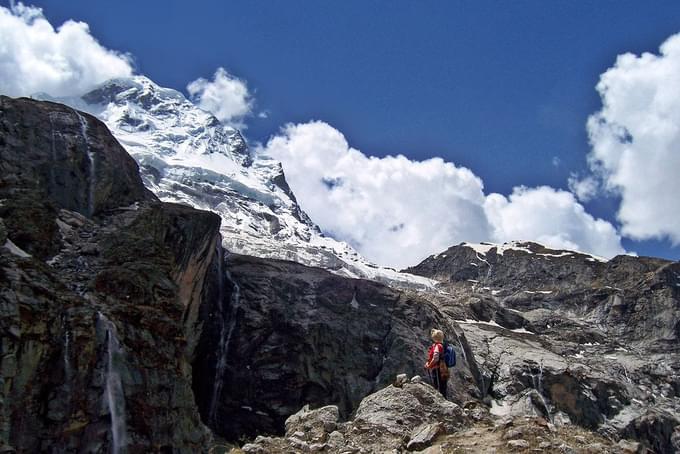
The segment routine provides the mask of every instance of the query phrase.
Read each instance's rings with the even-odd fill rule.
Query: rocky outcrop
[[[580,253],[552,250],[533,243],[512,243],[504,245],[459,245],[429,259],[408,271],[441,280],[448,294],[436,299],[440,310],[454,318],[468,341],[470,369],[478,369],[477,381],[485,399],[495,415],[531,415],[544,417],[558,425],[576,424],[615,439],[636,438],[642,447],[657,452],[673,452],[673,432],[680,424],[680,402],[677,383],[680,379],[680,351],[677,346],[680,317],[680,264],[660,259],[622,256],[606,261]]]
[[[429,341],[429,331],[432,326],[442,327],[457,346],[466,343],[464,337],[458,338],[453,325],[427,300],[416,294],[401,292],[372,281],[344,278],[320,269],[287,262],[231,255],[226,258],[226,276],[220,307],[214,307],[206,318],[205,335],[197,347],[194,369],[194,389],[204,420],[219,434],[229,439],[261,433],[282,433],[285,420],[306,403],[314,406],[337,405],[343,418],[348,417],[357,407],[364,396],[387,385],[400,373],[421,374]],[[457,401],[465,401],[476,391],[472,374],[463,359],[450,382],[451,397]]]
[[[640,445],[628,439],[621,440],[621,444],[602,436],[577,427],[559,427],[542,418],[526,416],[495,418],[483,405],[470,401],[462,407],[445,400],[429,385],[415,377],[401,388],[390,386],[366,397],[361,403],[355,416],[344,422],[337,421],[337,408],[331,406],[312,410],[305,407],[286,421],[286,433],[284,437],[270,437],[260,436],[231,453],[273,454],[293,452],[356,453],[402,453],[415,451],[428,454],[469,452],[490,453],[539,452],[605,453],[635,452],[643,449]]]
[[[202,325],[197,317],[202,300],[210,297],[211,265],[215,260],[219,238],[219,217],[183,206],[160,203],[142,184],[137,167],[99,120],[61,105],[1,97],[0,102],[0,216],[5,246],[0,249],[0,448],[24,452],[201,452],[211,436],[200,420],[191,386],[191,356]]]
[[[278,453],[293,450],[301,452],[313,452],[320,451],[332,453],[349,452],[400,452],[424,449],[430,445],[437,437],[454,432],[463,426],[469,419],[464,413],[461,407],[444,399],[433,387],[418,379],[399,387],[389,386],[368,396],[362,400],[354,416],[349,421],[340,422],[338,418],[338,408],[334,406],[326,406],[312,411],[307,406],[286,420],[286,438],[258,437],[254,442],[243,446],[242,451],[249,453]]]
[[[43,259],[57,251],[59,243],[58,231],[54,220],[59,209],[71,210],[86,216],[92,216],[117,207],[127,206],[137,201],[147,201],[156,199],[142,184],[136,163],[112,137],[103,123],[88,115],[59,104],[18,100],[0,96],[0,143],[2,172],[0,190],[0,215],[13,233],[12,237],[15,245]]]

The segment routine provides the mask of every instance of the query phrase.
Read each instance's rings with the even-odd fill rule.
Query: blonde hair
[[[444,334],[441,330],[434,328],[432,328],[430,332],[431,337],[434,342],[439,342],[439,343],[443,342],[444,338]]]

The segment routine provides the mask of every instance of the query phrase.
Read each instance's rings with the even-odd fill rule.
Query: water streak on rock
[[[224,260],[223,250],[221,246],[218,246],[218,263],[217,267],[218,277],[218,303],[220,322],[221,323],[218,356],[218,361],[215,370],[215,376],[209,414],[209,421],[214,424],[216,423],[216,416],[217,408],[221,395],[224,382],[224,377],[227,363],[229,348],[237,321],[237,313],[240,302],[240,286],[234,281],[229,272],[225,272],[223,268]],[[225,276],[233,286],[230,302],[230,310],[227,317],[224,302],[224,294]]]
[[[532,381],[533,386],[536,391],[544,408],[546,416],[552,424],[553,419],[548,405],[544,397],[543,392],[543,367],[542,362],[539,365],[539,374],[534,374],[530,369],[530,374]]]
[[[56,188],[56,182],[55,169],[57,161],[56,144],[56,135],[53,116],[50,113],[49,117],[50,121],[51,135],[51,157],[52,161],[50,165],[50,183],[52,188]]]
[[[63,361],[65,380],[66,389],[70,389],[70,383],[72,375],[72,370],[70,362],[70,342],[71,334],[67,322],[65,314],[62,319],[64,334]]]
[[[88,126],[87,121],[79,112],[74,110],[74,111],[78,118],[81,126],[81,134],[85,145],[89,166],[89,178],[88,185],[89,183],[88,200],[88,214],[90,217],[94,214],[95,208],[95,190],[96,184],[95,161],[95,157],[90,148],[88,138]]]
[[[104,402],[110,414],[112,442],[111,451],[114,454],[126,453],[127,435],[125,417],[125,399],[119,370],[116,366],[123,353],[121,349],[119,340],[117,336],[116,326],[105,316],[100,312],[98,312],[99,321],[106,334],[106,348],[107,358],[105,384]]]

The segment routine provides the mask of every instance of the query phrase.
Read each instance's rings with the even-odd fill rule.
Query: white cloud
[[[192,99],[198,106],[214,115],[224,123],[239,128],[244,128],[243,119],[251,114],[254,106],[254,102],[247,86],[246,82],[228,73],[225,69],[220,67],[215,73],[211,81],[201,78],[189,83],[187,89]]]
[[[450,247],[455,240],[483,240],[490,235],[483,209],[484,196],[481,180],[468,169],[457,167],[438,158],[416,162],[401,156],[380,158],[370,157],[350,147],[342,134],[324,122],[317,121],[304,124],[288,125],[260,151],[282,161],[288,181],[302,206],[323,229],[355,246],[366,257],[379,263],[400,267],[412,265],[434,252]]]
[[[597,179],[591,175],[586,176],[582,178],[579,175],[572,173],[568,179],[568,186],[571,192],[575,194],[578,199],[583,202],[586,202],[593,199],[597,195],[599,188],[599,183]]]
[[[621,202],[617,216],[622,225],[622,233],[634,239],[669,238],[676,244],[680,243],[680,207],[677,196],[680,192],[680,67],[680,34],[671,37],[661,45],[659,56],[647,52],[638,57],[630,53],[619,56],[614,65],[601,76],[597,89],[602,99],[603,108],[589,118],[587,125],[592,148],[588,159],[595,175],[602,179],[604,188],[621,195]]]
[[[316,121],[310,123],[285,126],[279,135],[273,137],[258,151],[282,161],[289,182],[302,206],[324,230],[353,245],[366,257],[380,264],[402,267],[416,264],[425,257],[463,241],[504,241],[522,239],[539,241],[549,246],[582,250],[610,257],[623,252],[618,235],[611,224],[588,215],[572,194],[545,187],[533,189],[517,188],[508,199],[498,193],[485,196],[481,179],[469,170],[437,158],[421,161],[412,161],[403,156],[370,157],[351,147],[341,133],[326,123]]]
[[[490,194],[485,201],[485,210],[490,222],[493,226],[493,241],[500,242],[516,240],[532,240],[554,248],[577,250],[594,253],[606,257],[610,257],[626,252],[621,245],[621,238],[612,224],[601,219],[596,219],[585,211],[584,207],[579,204],[572,193],[545,186],[534,188],[516,187],[507,198],[500,194]]]
[[[78,95],[86,92],[105,80],[115,77],[124,77],[133,74],[130,56],[102,47],[91,34],[87,24],[69,20],[55,30],[44,16],[41,9],[20,3],[10,9],[0,6],[0,93],[12,96],[25,96],[40,92],[44,92],[56,97]]]

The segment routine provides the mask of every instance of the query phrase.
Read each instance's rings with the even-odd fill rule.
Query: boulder
[[[337,427],[339,416],[339,412],[338,407],[332,405],[319,408],[314,410],[310,410],[308,404],[298,412],[288,418],[285,423],[286,436],[302,434],[300,438],[304,437],[309,440],[326,440],[328,434],[334,431]]]
[[[408,380],[408,376],[405,374],[398,374],[393,384],[396,387],[402,387],[404,383],[406,383]]]
[[[412,433],[410,439],[407,444],[407,449],[411,451],[424,449],[430,445],[442,431],[442,426],[439,422],[434,424],[424,424],[416,428]]]
[[[507,446],[514,449],[525,449],[529,447],[530,445],[528,441],[523,439],[514,439],[516,440],[511,440],[507,442]]]
[[[408,441],[417,438],[413,446],[421,444],[429,437],[430,441],[440,433],[450,433],[463,425],[466,420],[460,407],[454,403],[447,401],[432,386],[422,383],[406,383],[400,388],[389,386],[363,399],[357,410],[351,425],[355,432],[367,435],[357,437],[368,446],[384,446],[385,450],[403,448]]]

